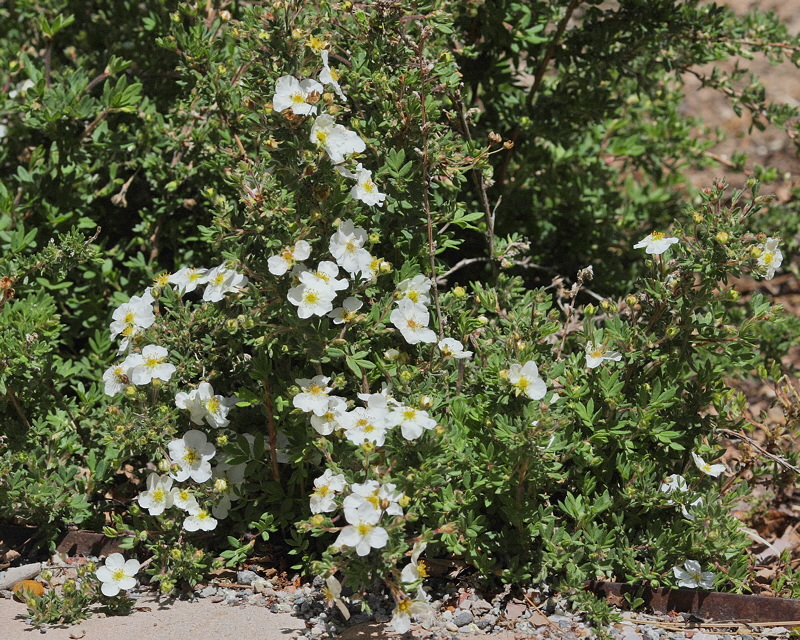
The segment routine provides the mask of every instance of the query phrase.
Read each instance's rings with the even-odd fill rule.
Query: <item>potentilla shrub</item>
[[[517,275],[531,240],[518,234],[495,238],[493,210],[474,207],[470,187],[487,199],[489,157],[515,146],[497,133],[478,143],[470,134],[474,112],[463,105],[460,69],[442,43],[450,28],[446,12],[409,13],[398,4],[297,6],[280,2],[233,15],[181,4],[160,44],[179,60],[178,73],[188,89],[173,106],[181,145],[216,180],[200,186],[194,164],[164,188],[182,189],[208,215],[171,228],[203,251],[177,250],[169,271],[158,271],[155,256],[129,258],[134,272],[156,271],[149,286],[116,293],[108,306],[91,387],[79,390],[97,450],[84,454],[97,483],[127,474],[103,506],[110,512],[106,532],[143,561],[139,571],[167,592],[196,583],[216,561],[236,565],[254,551],[257,539],[280,533],[306,573],[323,578],[330,601],[347,617],[343,584],[356,598],[381,583],[396,603],[392,626],[401,632],[430,608],[426,582],[432,557],[466,559],[488,580],[543,583],[581,597],[583,580],[598,578],[707,588],[744,589],[748,575],[745,535],[726,507],[745,490],[725,484],[714,437],[719,426],[741,425],[741,403],[725,382],[757,365],[758,323],[781,319],[762,296],[754,296],[743,314],[727,279],[747,273],[770,279],[783,262],[779,238],[757,233],[766,198],[735,193],[729,205],[722,180],[702,194],[702,205],[655,229],[643,218],[629,247],[646,277],[625,282],[627,296],[584,304],[580,295],[606,276],[598,263],[541,288]],[[130,572],[96,575],[107,592],[132,583],[130,559],[114,558],[109,567]],[[461,281],[462,267],[485,263],[481,279]],[[486,247],[480,257],[463,248],[476,236]]]

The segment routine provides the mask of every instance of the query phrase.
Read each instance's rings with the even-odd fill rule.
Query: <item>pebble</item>
[[[458,628],[463,627],[473,622],[474,618],[473,614],[469,611],[458,611],[454,616],[452,621]]]
[[[197,593],[198,597],[205,598],[211,597],[216,595],[218,590],[216,586],[212,585],[208,585]]]
[[[250,570],[243,570],[237,572],[237,583],[244,585],[251,585],[259,577],[254,571]]]

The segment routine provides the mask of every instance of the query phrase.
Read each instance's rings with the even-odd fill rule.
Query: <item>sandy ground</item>
[[[27,638],[45,638],[49,640],[110,640],[121,638],[128,640],[192,640],[196,639],[223,640],[233,639],[284,640],[301,636],[305,626],[304,620],[285,613],[271,613],[266,607],[250,606],[232,606],[221,603],[213,603],[206,599],[195,603],[184,601],[173,601],[167,604],[160,604],[147,596],[137,601],[138,610],[127,616],[102,617],[94,616],[75,625],[51,628],[44,632],[33,628],[24,621],[28,611],[24,604],[8,599],[0,599],[0,640],[23,640]]]

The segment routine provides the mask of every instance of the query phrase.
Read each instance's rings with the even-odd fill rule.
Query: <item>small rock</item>
[[[274,588],[273,590],[269,581],[263,578],[256,578],[251,584],[251,586],[255,592],[264,595],[274,595]]]
[[[459,630],[458,626],[456,625],[452,622],[448,622],[445,626],[446,629],[451,632],[458,632]]]
[[[761,634],[765,636],[779,636],[788,635],[789,631],[783,627],[773,627],[771,628],[765,628],[761,630]]]
[[[457,627],[463,627],[473,622],[474,618],[473,614],[469,611],[460,611],[455,614],[452,621]]]
[[[492,609],[492,605],[487,601],[483,599],[480,599],[469,602],[469,610],[473,612],[474,615],[481,615],[488,612]]]
[[[641,634],[630,628],[627,628],[622,631],[620,638],[622,640],[643,640]]]
[[[709,634],[702,632],[698,632],[693,636],[693,640],[720,640],[719,636],[715,634]]]
[[[254,580],[258,579],[258,575],[254,571],[248,570],[237,571],[237,583],[244,585],[251,585],[254,581]]]
[[[523,602],[519,601],[513,600],[506,607],[505,614],[507,618],[511,620],[515,620],[521,617],[527,610],[527,606]]]
[[[211,597],[210,600],[213,603],[218,603],[222,602],[225,598],[224,597],[219,595],[214,595],[216,596]]]
[[[11,568],[0,574],[0,590],[10,589],[15,583],[24,580],[32,579],[40,573],[43,567],[43,563],[38,562]]]
[[[209,585],[197,593],[198,597],[205,598],[215,596],[217,593],[217,587],[213,585]]]
[[[645,640],[659,640],[661,637],[661,632],[656,628],[650,626],[644,625],[641,630],[643,636]]]

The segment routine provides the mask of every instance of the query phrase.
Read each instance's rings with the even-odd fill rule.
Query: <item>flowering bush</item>
[[[342,583],[357,596],[379,581],[397,602],[392,625],[400,632],[427,609],[428,557],[466,559],[488,579],[549,583],[603,614],[579,589],[584,579],[615,578],[654,585],[693,581],[705,588],[745,589],[749,579],[745,534],[726,508],[747,489],[714,479],[737,471],[716,463],[715,429],[743,425],[743,400],[727,385],[739,375],[776,362],[755,346],[778,343],[761,328],[785,318],[760,294],[741,304],[731,277],[772,278],[783,263],[779,230],[761,231],[769,201],[753,181],[730,197],[722,180],[698,195],[696,206],[670,221],[643,205],[640,217],[615,226],[599,215],[597,234],[613,228],[615,254],[608,267],[593,248],[573,284],[531,276],[530,255],[550,255],[553,235],[522,237],[545,222],[517,216],[520,228],[502,236],[494,224],[500,212],[528,211],[531,206],[489,207],[493,171],[498,189],[509,190],[521,165],[550,175],[553,212],[564,204],[555,156],[569,153],[542,138],[538,153],[522,143],[531,122],[522,119],[506,138],[483,130],[494,108],[513,114],[532,98],[504,105],[498,89],[483,113],[464,105],[472,59],[486,43],[471,40],[456,65],[453,32],[480,18],[483,8],[458,4],[418,15],[394,3],[299,6],[279,1],[270,6],[239,7],[237,15],[184,3],[171,14],[160,3],[142,20],[182,80],[175,96],[146,97],[151,87],[129,81],[128,63],[114,58],[96,79],[19,59],[32,83],[29,100],[14,109],[9,131],[37,127],[54,137],[50,154],[75,155],[70,173],[83,176],[84,146],[93,148],[96,187],[87,177],[77,227],[94,227],[92,197],[123,208],[130,198],[151,207],[127,237],[101,251],[75,231],[55,247],[25,254],[32,236],[4,233],[11,247],[4,290],[41,288],[26,299],[4,293],[0,322],[20,329],[5,367],[28,377],[3,389],[18,419],[13,451],[2,457],[0,495],[39,522],[74,521],[101,528],[147,562],[143,574],[167,592],[196,583],[215,562],[238,563],[273,534],[284,539],[303,570],[324,578],[330,603],[346,614]],[[73,286],[66,302],[91,332],[59,325],[54,300],[63,286],[46,275],[81,261],[82,279],[103,282],[95,290]],[[50,203],[51,191],[36,192],[45,150],[15,173],[26,202]],[[32,476],[60,466],[64,487],[82,483],[70,501],[29,488]],[[105,592],[131,585],[130,566],[112,558],[97,574]],[[86,99],[83,110],[69,115],[74,131],[52,130],[72,102],[55,100],[69,88]],[[533,52],[542,44],[549,10],[538,24],[513,35]],[[70,21],[45,22],[36,31],[49,51]],[[57,341],[69,334],[83,335],[87,348],[72,360]],[[45,362],[56,362],[48,387],[31,383]],[[550,36],[558,44],[575,2]],[[710,16],[690,3],[685,9],[697,23]],[[597,24],[599,10],[587,9],[582,29]],[[566,255],[584,245],[577,239],[557,249]],[[133,61],[147,71],[153,63],[137,52]],[[106,173],[98,159],[108,152],[115,160]],[[8,200],[6,216],[13,221],[19,205]],[[715,563],[720,573],[698,572],[701,564]],[[27,439],[44,442],[22,454]],[[530,194],[531,183],[524,177],[518,191]],[[115,155],[123,147],[141,155]]]

